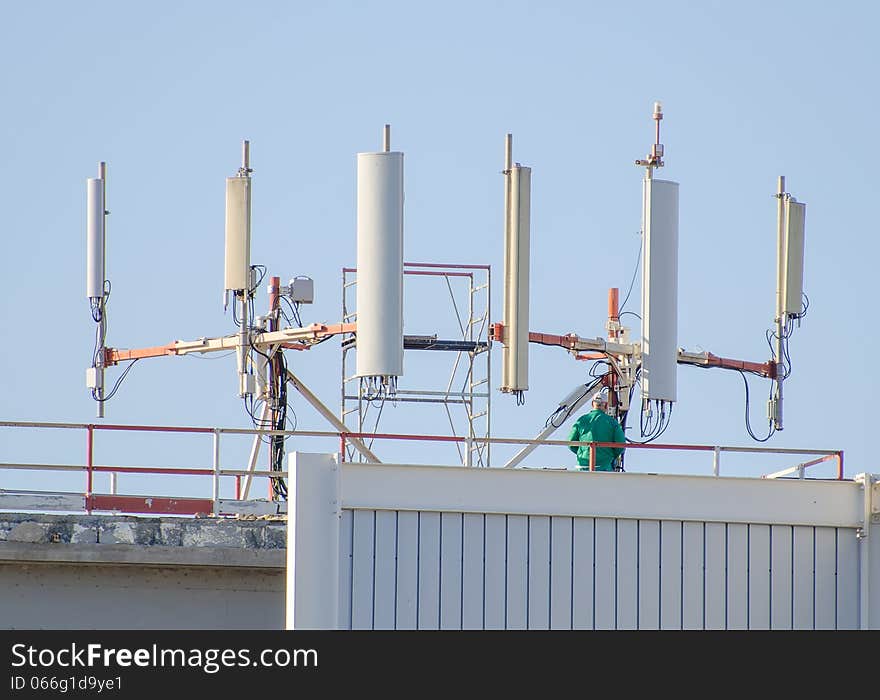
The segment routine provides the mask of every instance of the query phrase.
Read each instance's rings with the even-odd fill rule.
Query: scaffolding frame
[[[490,467],[491,407],[491,350],[490,329],[491,307],[491,270],[489,265],[404,262],[404,284],[408,276],[430,277],[445,283],[461,336],[455,339],[438,339],[437,335],[429,336],[404,335],[404,349],[453,352],[455,357],[445,386],[409,387],[402,376],[395,396],[380,401],[378,406],[365,398],[363,382],[350,369],[349,351],[356,350],[356,333],[345,333],[342,340],[341,383],[341,421],[355,433],[378,432],[385,401],[414,404],[439,404],[443,406],[453,436],[464,438],[463,442],[454,441],[463,466]],[[342,323],[356,322],[357,315],[355,307],[356,268],[342,268]],[[343,459],[349,461],[366,461],[347,444],[342,451]],[[462,315],[466,304],[467,316]],[[467,283],[464,288],[458,281]]]

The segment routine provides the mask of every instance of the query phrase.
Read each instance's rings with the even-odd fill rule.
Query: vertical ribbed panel
[[[384,629],[848,629],[858,628],[858,552],[855,531],[847,528],[579,517],[345,509],[340,526],[340,624],[346,627]]]

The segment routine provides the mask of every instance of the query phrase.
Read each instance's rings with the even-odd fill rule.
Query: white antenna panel
[[[530,188],[531,168],[517,165],[510,168],[507,180],[506,200],[504,294],[504,313],[505,341],[502,353],[502,384],[500,388],[502,392],[517,392],[528,390],[529,327],[530,207]]]
[[[785,260],[783,297],[785,306],[783,312],[787,315],[799,315],[803,309],[803,302],[802,297],[803,287],[804,244],[806,204],[787,199],[786,204],[786,256]]]
[[[244,290],[249,288],[250,253],[251,190],[251,177],[227,177],[226,182],[225,256],[225,290]]]
[[[676,401],[677,339],[677,322],[679,183],[646,177],[643,190],[643,245],[644,251],[642,289],[642,367],[641,376],[642,398],[672,402]]]
[[[357,363],[356,376],[361,377],[376,377],[401,376],[403,372],[403,211],[404,199],[403,152],[357,153],[357,277],[356,294],[357,316]]]
[[[99,178],[89,178],[87,182],[87,297],[91,299],[102,299],[104,292],[104,214],[105,210],[104,197],[104,180]]]

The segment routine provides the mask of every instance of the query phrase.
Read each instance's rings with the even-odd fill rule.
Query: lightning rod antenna
[[[652,118],[655,123],[655,140],[650,152],[645,159],[636,160],[635,164],[646,168],[646,179],[652,179],[653,168],[663,167],[664,146],[660,141],[660,123],[663,119],[662,104],[659,100],[654,102]]]

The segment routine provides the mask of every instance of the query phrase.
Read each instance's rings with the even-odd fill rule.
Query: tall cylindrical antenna
[[[508,133],[505,138],[505,149],[504,246],[504,290],[502,374],[501,392],[514,394],[518,405],[523,402],[524,391],[528,389],[529,297],[529,280],[530,196],[531,168],[514,163],[512,155],[512,134]]]
[[[785,203],[786,198],[785,187],[785,176],[779,176],[777,186],[777,257],[777,277],[776,336],[775,358],[776,366],[776,390],[769,406],[770,419],[776,431],[783,429],[783,386],[784,372],[783,367],[785,316],[784,282],[785,268],[786,240]]]
[[[390,152],[391,148],[391,128],[390,124],[385,124],[383,131],[383,152]]]
[[[105,295],[106,268],[105,264],[106,220],[106,163],[100,162],[98,168],[98,177],[87,179],[87,255],[87,291],[93,320],[98,324],[98,344],[95,350],[91,366],[87,372],[87,385],[97,403],[97,417],[104,418],[104,340],[106,336]]]
[[[396,391],[397,378],[403,375],[404,346],[403,321],[404,179],[404,153],[390,150],[390,125],[385,125],[384,151],[357,153],[356,221],[357,241],[357,283],[356,287],[357,331],[356,375],[359,379],[359,390],[371,400],[381,396],[392,396]]]
[[[93,306],[98,307],[98,314],[95,321],[100,320],[101,305],[103,300],[105,256],[104,247],[104,182],[99,178],[87,179],[87,295]]]
[[[784,300],[783,296],[784,276],[785,240],[785,176],[779,176],[776,198],[778,199],[777,206],[777,291],[775,320],[778,322],[784,316]]]
[[[107,164],[101,160],[98,167],[98,177],[102,183],[102,235],[103,239],[102,246],[103,255],[101,272],[102,276],[102,298],[104,289],[104,282],[107,278],[106,273],[106,239],[107,217],[108,212],[107,209],[106,184]]]

